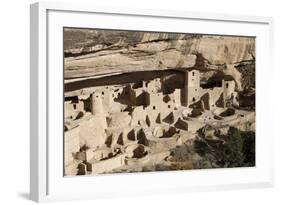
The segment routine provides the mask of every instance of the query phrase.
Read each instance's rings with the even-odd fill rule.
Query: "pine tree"
[[[224,147],[224,160],[227,168],[228,167],[238,167],[243,166],[244,159],[243,148],[243,140],[241,136],[241,132],[236,128],[232,127],[230,127],[228,132],[228,136],[229,138],[226,143]]]

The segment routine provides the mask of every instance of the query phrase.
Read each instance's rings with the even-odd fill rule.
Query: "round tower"
[[[100,93],[93,93],[91,96],[91,111],[94,116],[99,119],[99,121],[105,129],[107,126],[106,117],[104,113],[103,103],[102,98],[102,94]]]
[[[93,93],[91,96],[91,111],[93,115],[102,114],[104,114],[103,106],[102,97],[100,93]]]

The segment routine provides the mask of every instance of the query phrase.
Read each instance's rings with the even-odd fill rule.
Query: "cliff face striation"
[[[208,35],[181,34],[169,33],[138,32],[80,29],[64,29],[64,51],[65,57],[64,61],[65,77],[66,82],[90,78],[113,75],[138,71],[146,71],[169,70],[174,69],[178,70],[193,69],[198,69],[205,72],[212,71],[218,72],[217,74],[232,75],[237,83],[237,89],[242,90],[243,67],[252,68],[249,64],[254,64],[255,58],[255,38],[247,37],[216,36]],[[205,77],[212,76],[212,73],[206,73]]]

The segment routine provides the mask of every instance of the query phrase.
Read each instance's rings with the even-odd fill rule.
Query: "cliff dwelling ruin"
[[[86,29],[64,28],[64,35],[64,146],[64,175],[68,176],[113,173],[213,168],[226,167],[227,161],[222,157],[229,138],[228,134],[231,127],[243,132],[255,132],[255,39],[251,37],[238,37],[142,32]]]

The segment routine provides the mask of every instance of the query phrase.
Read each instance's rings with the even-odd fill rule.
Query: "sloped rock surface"
[[[65,29],[64,34],[64,46],[65,60],[64,64],[65,74],[65,79],[93,78],[93,77],[139,71],[163,70],[176,69],[180,70],[192,68],[211,70],[218,70],[223,72],[228,69],[228,74],[232,69],[234,74],[237,71],[234,65],[244,61],[250,61],[254,60],[255,54],[255,39],[247,37],[216,36],[185,34],[163,33],[141,32],[116,31],[106,30],[72,29]],[[236,80],[240,81],[238,74]]]

